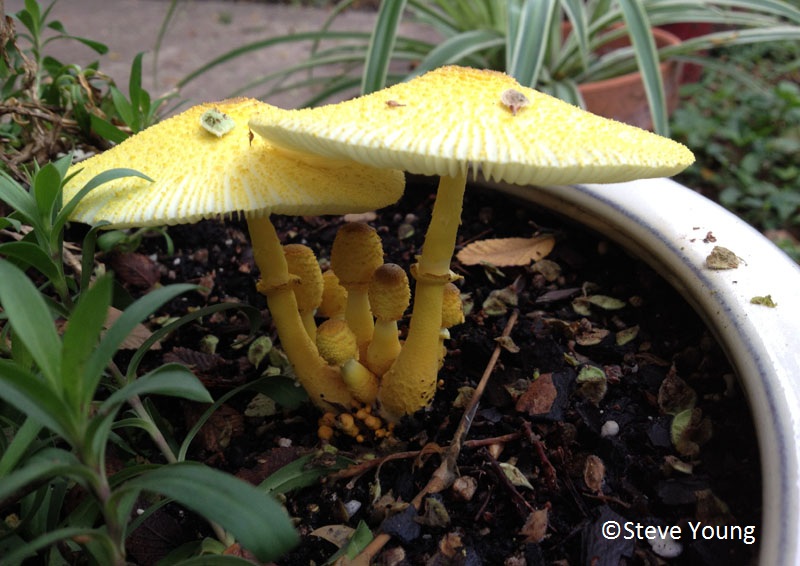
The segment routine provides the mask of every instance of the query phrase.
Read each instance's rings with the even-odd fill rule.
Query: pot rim
[[[617,184],[535,187],[486,182],[481,184],[544,207],[601,232],[653,267],[693,306],[715,335],[735,369],[749,402],[757,430],[762,474],[762,527],[756,535],[760,545],[758,563],[791,566],[800,563],[800,487],[797,480],[800,469],[800,351],[794,343],[800,334],[800,294],[800,267],[758,231],[722,207],[696,192],[669,179],[650,179]],[[712,270],[706,267],[706,258],[716,244],[731,249],[743,261],[736,270]],[[751,298],[770,294],[778,306],[771,308],[751,303]]]

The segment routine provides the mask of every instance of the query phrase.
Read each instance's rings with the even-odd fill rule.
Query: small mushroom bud
[[[349,391],[357,401],[368,404],[372,404],[377,396],[378,388],[378,381],[376,376],[363,365],[357,361],[358,354],[356,338],[346,322],[341,319],[329,319],[321,324],[317,331],[317,347],[322,357],[332,365],[340,367],[342,378]]]
[[[387,263],[375,270],[368,289],[368,296],[372,311],[376,318],[373,337],[367,349],[366,362],[367,367],[377,375],[383,375],[391,366],[401,349],[398,333],[397,321],[401,319],[410,302],[410,292],[407,275],[401,267],[395,264]]]
[[[314,340],[316,333],[316,325],[314,319],[315,312],[322,300],[323,292],[323,278],[318,262],[312,250],[307,246],[300,244],[288,244],[283,247],[289,273],[299,278],[293,287],[299,311],[305,327],[310,337]]]
[[[318,329],[316,339],[317,348],[321,356],[330,364],[336,366],[342,366],[347,360],[357,356],[357,348],[356,337],[350,329],[345,321],[340,319],[331,319],[322,323]]]
[[[383,262],[383,251],[380,238],[374,228],[362,223],[344,224],[338,231],[333,243],[331,254],[331,266],[341,284],[347,291],[347,303],[345,317],[351,329],[356,335],[360,353],[365,357],[367,347],[372,338],[374,325],[368,298],[368,286],[374,272]]]
[[[337,318],[344,319],[347,300],[347,291],[339,282],[338,276],[331,270],[322,273],[323,283],[322,301],[317,310],[317,315],[328,319]]]
[[[444,345],[444,341],[450,338],[449,328],[455,326],[464,322],[465,318],[459,288],[451,282],[444,286],[441,330],[440,331],[440,341],[441,353],[439,361],[439,367],[443,366],[443,361],[446,354],[446,348]]]

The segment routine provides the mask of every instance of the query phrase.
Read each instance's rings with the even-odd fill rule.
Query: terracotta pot
[[[800,331],[800,293],[800,267],[760,233],[730,212],[694,191],[667,179],[653,179],[620,184],[549,187],[534,187],[487,183],[491,187],[552,210],[604,234],[650,265],[672,284],[703,318],[715,334],[738,375],[752,411],[757,433],[762,471],[762,528],[757,534],[760,564],[791,566],[800,564],[800,410],[800,355],[796,344]],[[732,250],[743,260],[737,269],[713,270],[706,267],[706,258],[716,244]],[[769,294],[778,305],[774,308],[753,304],[751,299]]]
[[[633,125],[645,129],[652,130],[653,125],[642,78],[638,71],[621,76],[579,85],[579,89],[588,110],[593,113]],[[667,103],[667,111],[671,112],[677,107],[682,71],[682,64],[676,61],[665,61],[660,65]],[[682,41],[676,36],[666,31],[655,28],[653,33],[657,48],[678,44]],[[630,45],[628,37],[623,37],[603,45],[602,52]]]

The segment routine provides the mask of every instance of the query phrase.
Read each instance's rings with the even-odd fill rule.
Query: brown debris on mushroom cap
[[[240,98],[197,106],[148,128],[107,151],[73,166],[71,172],[79,171],[65,186],[63,199],[68,200],[94,176],[113,167],[128,167],[147,175],[153,182],[137,177],[119,178],[95,188],[80,203],[70,219],[92,224],[107,220],[112,226],[121,227],[190,223],[206,218],[239,213],[250,214],[339,214],[368,211],[396,202],[404,190],[404,177],[399,171],[387,171],[347,162],[295,154],[289,155],[257,136],[251,142],[246,121],[256,112],[266,115],[283,110],[252,99]],[[201,116],[211,109],[228,115],[235,123],[231,131],[219,137],[205,130],[200,122]]]
[[[564,184],[582,182],[604,183],[673,175],[687,167],[694,159],[690,151],[681,144],[635,127],[597,116],[550,96],[520,85],[515,79],[499,72],[447,66],[377,92],[341,103],[321,107],[255,115],[250,121],[252,131],[289,150],[307,151],[334,158],[346,157],[375,166],[401,168],[412,173],[455,177],[465,175],[469,167],[481,171],[486,178],[520,184]],[[507,104],[510,89],[529,102],[511,113]],[[388,106],[388,100],[403,100],[404,106]]]

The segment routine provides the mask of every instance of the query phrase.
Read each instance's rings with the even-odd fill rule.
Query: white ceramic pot
[[[789,257],[752,227],[712,201],[667,178],[618,184],[539,188],[490,183],[491,187],[552,210],[602,233],[648,263],[679,291],[712,329],[738,374],[751,408],[757,429],[763,480],[763,521],[759,538],[761,564],[794,566],[800,563],[800,345],[800,268]],[[715,245],[731,249],[742,261],[738,269],[712,270],[706,267],[706,259]],[[772,308],[751,303],[752,297],[770,295],[778,307]]]

